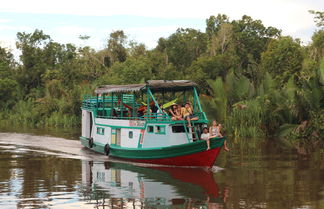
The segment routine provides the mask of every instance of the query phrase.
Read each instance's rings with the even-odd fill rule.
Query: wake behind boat
[[[87,96],[83,101],[82,108],[82,135],[80,138],[82,145],[100,153],[113,157],[135,162],[176,166],[187,166],[212,167],[224,143],[225,137],[219,138],[217,137],[210,139],[210,149],[207,150],[206,141],[200,138],[203,128],[207,126],[208,120],[205,113],[202,109],[195,83],[191,81],[183,80],[163,81],[165,80],[151,80],[143,84],[117,85],[107,85],[98,87],[95,91],[96,97]],[[172,106],[175,102],[184,104],[192,100],[192,113],[185,119],[178,119],[169,115],[164,109]]]

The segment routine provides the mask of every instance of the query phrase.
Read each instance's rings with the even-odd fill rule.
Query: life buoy
[[[108,156],[110,152],[110,148],[109,144],[106,144],[104,148],[105,155],[107,155]]]
[[[88,142],[89,148],[92,148],[93,146],[93,138],[90,138]]]

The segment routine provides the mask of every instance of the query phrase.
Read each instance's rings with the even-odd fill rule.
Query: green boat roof
[[[185,90],[192,89],[192,87],[196,87],[198,85],[194,82],[189,80],[149,80],[144,84],[138,84],[118,85],[103,85],[98,87],[95,91],[95,93],[100,94],[104,93],[123,92],[132,92],[145,90],[146,88],[150,88],[151,91],[181,91]]]

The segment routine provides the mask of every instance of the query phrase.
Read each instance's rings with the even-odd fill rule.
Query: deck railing
[[[112,97],[110,96],[101,97],[85,96],[82,102],[82,108],[85,109],[94,110],[95,117],[99,118],[112,119],[137,120],[155,121],[162,122],[172,122],[171,117],[165,113],[151,113],[140,116],[133,116],[137,113],[130,110],[122,105],[117,96]],[[134,102],[133,98],[127,97],[129,98],[124,98],[122,103],[132,105],[137,109],[140,105]],[[206,122],[206,116],[204,112],[196,112],[194,115],[198,117],[200,120],[195,122]],[[112,106],[114,111],[118,115],[112,114]],[[176,123],[181,121],[172,121]]]

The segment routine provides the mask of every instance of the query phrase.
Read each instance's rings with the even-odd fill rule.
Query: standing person
[[[204,128],[203,129],[203,134],[201,134],[201,139],[206,140],[207,146],[207,150],[210,150],[210,134],[208,132],[208,128],[206,127]]]

